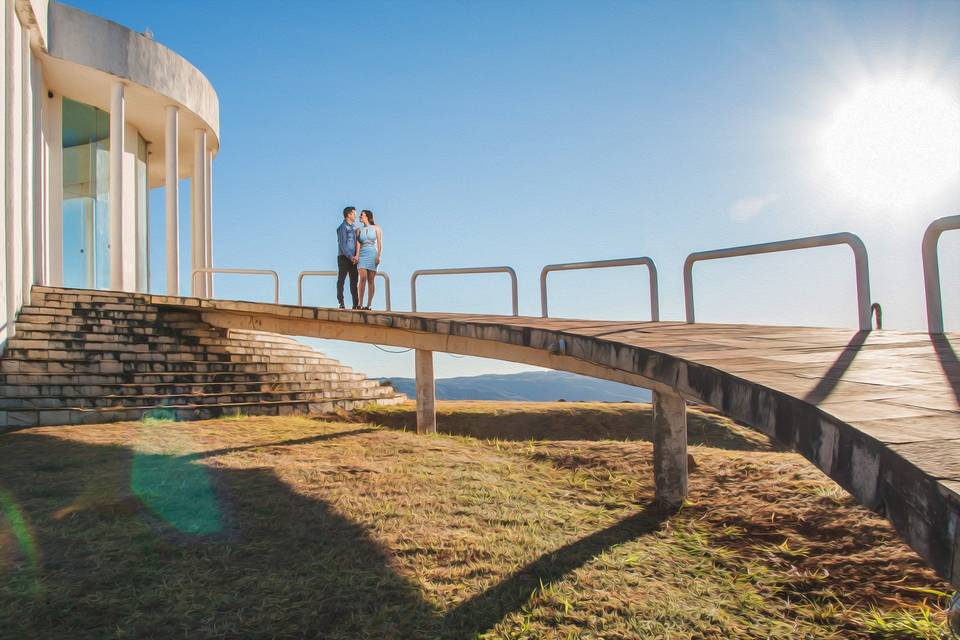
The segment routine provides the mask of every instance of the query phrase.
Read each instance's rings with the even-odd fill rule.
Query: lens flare
[[[223,528],[222,519],[217,499],[206,467],[196,462],[192,456],[182,454],[191,450],[187,443],[177,440],[177,433],[170,424],[159,423],[154,425],[147,424],[131,463],[131,490],[155,515],[180,532],[195,535],[207,535],[220,532]]]
[[[40,594],[39,569],[39,555],[38,550],[25,518],[10,495],[0,489],[0,513],[2,517],[0,523],[0,570],[9,584],[21,587],[23,592],[35,597]],[[6,541],[12,539],[17,544],[11,544]]]

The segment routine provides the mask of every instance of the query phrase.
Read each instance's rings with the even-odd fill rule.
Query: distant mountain
[[[492,374],[468,377],[436,379],[436,392],[438,400],[449,400],[566,401],[651,402],[650,390],[564,372],[546,371],[536,371],[513,374],[496,375]],[[382,380],[388,382],[398,391],[405,393],[411,398],[415,398],[415,381],[410,378],[391,378]]]

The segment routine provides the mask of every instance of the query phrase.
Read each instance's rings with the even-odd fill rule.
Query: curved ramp
[[[249,329],[470,355],[520,362],[648,387],[665,395],[705,403],[798,451],[868,507],[886,516],[904,539],[945,579],[960,587],[960,364],[956,355],[960,334],[933,336],[919,332],[878,331],[768,326],[691,324],[672,322],[613,322],[427,313],[357,312],[279,305],[152,296],[153,303],[202,309],[204,320],[219,327]]]

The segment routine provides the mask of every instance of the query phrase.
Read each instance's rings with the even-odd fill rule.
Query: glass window
[[[69,287],[109,289],[109,225],[108,190],[109,168],[109,113],[64,97],[62,115],[63,171],[63,283]]]

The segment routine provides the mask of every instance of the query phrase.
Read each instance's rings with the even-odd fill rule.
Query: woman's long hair
[[[375,220],[373,212],[365,209],[361,211],[361,215],[366,215],[369,225],[376,225]]]

